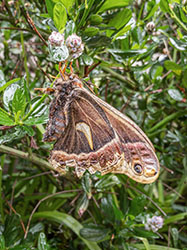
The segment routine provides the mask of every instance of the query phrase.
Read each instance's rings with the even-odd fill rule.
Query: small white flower
[[[51,46],[61,46],[64,42],[64,35],[58,32],[54,31],[53,31],[49,37],[48,40]]]
[[[163,227],[163,223],[164,221],[162,217],[160,216],[153,216],[152,218],[148,217],[146,221],[145,228],[146,230],[155,232],[159,230],[159,229]]]

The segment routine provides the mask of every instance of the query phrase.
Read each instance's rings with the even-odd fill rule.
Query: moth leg
[[[46,94],[50,94],[55,92],[55,89],[50,87],[46,87],[48,88],[34,88],[35,91],[41,91],[41,92]]]
[[[59,70],[64,81],[65,79],[65,73],[67,66],[67,61],[65,61],[65,65],[63,69],[62,68],[62,62],[59,62]]]
[[[71,61],[69,65],[70,69],[71,75],[73,74],[73,70],[72,63]]]

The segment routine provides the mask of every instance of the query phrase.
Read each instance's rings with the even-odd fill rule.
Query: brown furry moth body
[[[84,88],[80,80],[74,76],[66,76],[67,80],[58,79],[55,84],[54,89],[55,95],[50,107],[49,119],[44,137],[44,141],[56,141],[50,156],[50,162],[55,170],[63,174],[70,168],[74,168],[78,178],[87,170],[91,173],[98,171],[103,175],[109,173],[118,173],[125,174],[136,181],[143,183],[151,183],[156,180],[159,174],[159,163],[155,153],[153,145],[141,129],[131,120],[126,116]]]

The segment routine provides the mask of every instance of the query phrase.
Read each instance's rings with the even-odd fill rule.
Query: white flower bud
[[[83,45],[81,37],[80,37],[75,34],[73,34],[69,36],[66,40],[66,45],[69,51],[70,57],[70,61],[71,59],[75,59],[77,58],[82,54],[84,49],[84,45]]]
[[[61,46],[64,42],[64,35],[58,32],[54,31],[53,31],[49,37],[48,40],[51,46]]]
[[[155,28],[155,23],[153,22],[149,22],[148,24],[147,22],[146,29],[147,31],[152,32]]]

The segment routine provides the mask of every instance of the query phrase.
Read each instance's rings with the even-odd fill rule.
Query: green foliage
[[[0,250],[16,250],[101,249],[134,249],[169,250],[186,249],[186,224],[187,210],[186,199],[187,163],[186,150],[187,146],[186,125],[187,51],[187,7],[179,1],[165,0],[156,1],[72,0],[52,0],[28,2],[24,1],[4,1],[0,8],[0,113],[0,151],[1,155],[0,182]],[[158,181],[149,185],[142,185],[131,180],[124,175],[109,175],[101,176],[97,173],[93,175],[86,173],[81,180],[76,179],[72,173],[65,176],[56,176],[47,170],[52,169],[47,161],[52,145],[41,140],[48,117],[48,110],[51,99],[46,93],[42,95],[33,89],[51,87],[54,81],[52,76],[59,76],[59,67],[50,59],[47,40],[52,31],[58,31],[65,34],[65,38],[74,33],[82,37],[85,48],[84,53],[73,64],[74,71],[83,79],[93,82],[97,86],[94,90],[100,97],[133,119],[146,133],[154,144],[161,166],[161,173]],[[147,218],[155,215],[164,217],[164,226],[156,232],[146,230]],[[71,71],[68,65],[67,72]]]

